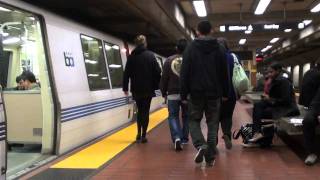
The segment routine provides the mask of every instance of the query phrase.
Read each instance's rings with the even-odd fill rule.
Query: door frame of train
[[[3,99],[2,88],[0,84],[0,98],[1,102],[0,103],[0,108],[2,105],[3,115],[3,119],[5,130],[5,135],[4,144],[2,148],[0,144],[0,149],[3,148],[4,150],[4,157],[1,157],[2,155],[0,154],[0,159],[4,159],[4,164],[0,163],[0,180],[2,180],[4,176],[4,180],[5,179],[7,170],[7,153],[8,149],[7,142],[7,129],[6,114],[5,107]],[[0,116],[2,116],[1,114]],[[1,120],[0,122],[1,124]]]
[[[52,61],[50,54],[48,37],[47,33],[47,29],[45,19],[43,15],[36,13],[32,11],[21,8],[11,4],[9,4],[0,0],[0,3],[6,6],[11,7],[14,9],[23,11],[24,12],[29,13],[37,17],[39,21],[42,40],[42,44],[43,44],[46,66],[48,72],[48,76],[51,92],[51,96],[53,104],[53,139],[52,150],[51,154],[57,154],[59,151],[59,147],[58,145],[60,141],[60,137],[59,134],[61,126],[60,120],[61,116],[60,112],[61,108],[60,102],[58,96],[57,90],[54,77]]]

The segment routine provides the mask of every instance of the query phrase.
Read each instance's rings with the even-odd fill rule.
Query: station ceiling
[[[198,17],[191,0],[67,0],[21,0],[36,5],[64,16],[124,39],[130,42],[137,34],[145,34],[148,39],[148,44],[150,49],[160,54],[167,56],[174,53],[174,45],[177,39],[185,37],[191,41],[191,34],[195,34],[196,24],[202,20],[207,19],[211,21],[214,26],[214,37],[226,37],[232,50],[260,50],[268,45],[271,39],[278,37],[283,40],[299,33],[298,24],[305,20],[312,20],[312,23],[320,22],[320,13],[310,13],[311,7],[320,2],[319,0],[272,0],[266,11],[263,15],[255,15],[254,12],[259,0],[204,0],[208,15],[203,18]],[[253,30],[251,34],[245,34],[244,31],[228,31],[229,26],[235,26],[252,26]],[[267,30],[263,28],[266,25],[279,24],[281,28],[277,30]],[[239,45],[239,40],[244,38],[248,41],[243,45]],[[220,26],[225,26],[227,30],[224,32],[220,32]],[[284,28],[289,28],[293,30],[288,33],[284,33]],[[177,20],[177,16],[183,17],[182,20]]]

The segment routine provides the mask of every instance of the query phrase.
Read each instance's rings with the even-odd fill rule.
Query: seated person
[[[276,119],[285,116],[292,116],[299,115],[299,111],[295,100],[293,87],[290,81],[286,78],[282,76],[282,66],[278,63],[273,63],[269,68],[269,75],[272,80],[270,85],[269,94],[262,95],[262,100],[254,104],[252,117],[253,119],[253,131],[254,135],[252,139],[249,140],[249,142],[254,143],[260,139],[264,137],[261,131],[261,120],[265,118],[266,119]]]
[[[4,90],[8,91],[19,90],[24,90],[24,85],[23,87],[24,80],[23,80],[21,75],[20,75],[16,77],[16,81],[17,85],[16,87],[7,88]]]
[[[317,156],[315,153],[315,138],[316,136],[315,131],[316,127],[319,123],[317,118],[320,114],[320,60],[316,65],[316,67],[312,69],[305,73],[302,83],[301,88],[299,100],[299,104],[300,104],[307,108],[307,111],[304,117],[303,122],[303,132],[305,144],[308,155],[305,161],[305,165],[311,165],[315,164],[317,160]]]
[[[23,86],[24,84],[24,89],[27,90],[40,90],[40,88],[36,81],[35,75],[31,72],[30,71],[27,71],[23,72],[21,76],[22,76],[22,78],[24,81]]]

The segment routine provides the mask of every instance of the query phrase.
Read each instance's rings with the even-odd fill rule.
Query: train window
[[[93,91],[95,90],[110,89],[109,79],[107,71],[106,64],[102,47],[102,42],[99,40],[95,38],[84,35],[81,35],[82,50],[83,50],[85,64],[87,75],[90,90]]]
[[[120,46],[105,42],[105,48],[106,54],[109,70],[109,72],[111,80],[112,88],[120,88],[122,87],[123,71],[123,66],[120,51]]]
[[[298,88],[299,86],[299,75],[300,69],[299,65],[296,65],[293,69],[293,83],[295,88]]]

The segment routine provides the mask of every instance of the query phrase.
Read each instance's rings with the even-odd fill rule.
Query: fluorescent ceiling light
[[[270,4],[271,0],[260,0],[258,5],[255,11],[255,14],[258,15],[262,15],[265,11],[269,4]]]
[[[112,48],[118,50],[120,49],[119,46],[115,45],[113,45]]]
[[[107,80],[109,78],[107,77],[102,77],[101,79],[103,80]]]
[[[264,29],[279,29],[280,25],[274,24],[266,24],[265,26],[264,24]]]
[[[0,11],[10,12],[11,10],[6,8],[0,7]]]
[[[112,47],[106,44],[105,47],[106,50],[111,50]]]
[[[249,25],[247,30],[252,31],[253,31],[253,26],[251,25]]]
[[[92,38],[87,36],[81,35],[81,39],[82,38],[86,40],[91,41],[94,39]]]
[[[109,68],[115,68],[113,69],[121,68],[123,66],[116,64],[111,64],[110,63]]]
[[[280,39],[278,38],[273,38],[270,42],[270,43],[274,43],[278,41]]]
[[[269,50],[269,49],[273,47],[270,45],[268,45],[268,46],[262,49],[261,52],[265,52]]]
[[[242,45],[246,43],[246,39],[240,39],[239,44]]]
[[[88,74],[88,77],[98,77],[100,75],[98,74]]]
[[[193,1],[193,4],[196,12],[199,17],[203,17],[207,16],[207,14],[205,4],[203,0],[196,0],[198,1]]]
[[[226,26],[220,26],[220,32],[225,32],[226,30]]]
[[[35,20],[35,18],[31,16],[28,18],[33,21]]]
[[[299,29],[303,29],[305,25],[303,24],[305,23],[299,23],[298,26]]]
[[[245,34],[251,34],[253,32],[251,30],[247,30],[246,29]]]
[[[285,29],[284,32],[288,33],[292,31],[292,29]]]
[[[320,12],[320,4],[319,2],[316,6],[311,9],[311,12],[314,13]]]
[[[311,22],[312,24],[312,20],[304,20],[303,22],[305,26],[308,26]]]
[[[10,38],[3,40],[3,44],[12,44],[16,43],[20,41],[20,38],[15,37],[11,37],[13,38]]]
[[[97,64],[98,62],[94,60],[85,59],[85,63],[92,64]]]

